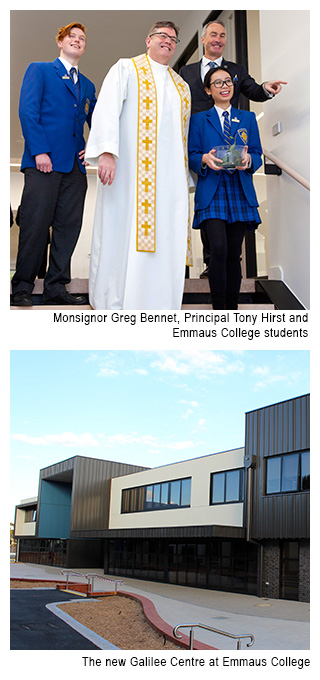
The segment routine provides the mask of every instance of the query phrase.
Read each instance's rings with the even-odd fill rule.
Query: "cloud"
[[[286,374],[282,374],[281,372],[271,371],[268,366],[257,366],[252,369],[252,374],[258,378],[254,388],[256,392],[257,391],[265,388],[277,383],[284,382],[288,383],[290,385],[295,384],[300,377],[301,377],[301,373],[299,371]]]
[[[14,434],[12,439],[34,446],[50,446],[58,444],[62,446],[73,447],[95,447],[99,446],[99,442],[94,437],[91,433],[83,433],[79,435],[69,432],[65,432],[60,434],[47,434],[40,437],[36,437],[24,434]]]
[[[190,440],[185,441],[177,442],[176,442],[163,445],[164,447],[165,448],[177,450],[182,450],[192,448],[194,447],[194,442]]]
[[[13,440],[35,447],[49,447],[57,445],[63,447],[77,448],[118,447],[123,447],[136,446],[160,449],[168,449],[181,450],[195,447],[192,440],[174,442],[170,441],[167,442],[152,435],[146,434],[141,435],[135,432],[129,433],[118,433],[111,435],[100,434],[96,437],[90,433],[75,434],[70,432],[65,432],[60,434],[47,434],[38,437],[25,434],[13,434]]]
[[[151,367],[167,373],[171,373],[179,375],[195,375],[201,379],[210,377],[215,374],[220,375],[225,375],[236,372],[241,373],[244,371],[244,363],[239,359],[231,360],[221,353],[210,350],[201,350],[179,351],[175,350],[171,352],[158,352],[156,359],[151,362]]]
[[[99,371],[98,376],[103,377],[112,377],[118,375],[118,371],[116,371],[113,369],[105,367],[105,368],[102,367],[101,366]]]

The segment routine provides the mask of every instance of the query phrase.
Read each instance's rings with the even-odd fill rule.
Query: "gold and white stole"
[[[146,54],[142,54],[132,59],[136,70],[138,82],[138,110],[137,133],[137,224],[136,247],[137,251],[146,252],[156,252],[156,173],[157,151],[157,98],[156,87],[150,63]],[[168,71],[179,94],[181,102],[181,125],[186,171],[187,185],[188,183],[188,165],[187,142],[188,123],[191,107],[191,101],[188,87],[181,77],[169,67]],[[190,221],[189,217],[187,252],[187,264],[192,266],[191,234]]]

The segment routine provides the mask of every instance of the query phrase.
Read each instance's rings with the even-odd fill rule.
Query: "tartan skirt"
[[[238,222],[247,222],[247,230],[255,230],[261,222],[260,216],[257,208],[249,205],[244,193],[239,176],[240,171],[236,171],[231,174],[225,171],[221,171],[221,177],[218,187],[212,200],[208,207],[195,212],[192,228],[196,229],[201,228],[201,224],[204,220],[211,219],[220,219],[229,223]]]

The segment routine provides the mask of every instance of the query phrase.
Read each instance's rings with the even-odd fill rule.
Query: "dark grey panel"
[[[265,478],[266,458],[277,455],[302,451],[310,449],[310,394],[257,410],[246,414],[245,466],[247,470],[246,489],[245,514],[249,538],[260,540],[264,538],[295,539],[309,537],[310,493],[306,491],[269,495],[265,495]],[[251,476],[252,484],[250,492],[249,476]]]

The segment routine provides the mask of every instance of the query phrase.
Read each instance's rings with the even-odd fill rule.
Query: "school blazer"
[[[214,196],[221,178],[222,170],[217,171],[207,167],[203,171],[201,167],[203,154],[208,153],[211,149],[225,144],[220,119],[214,107],[209,110],[191,116],[189,132],[189,168],[196,173],[198,177],[195,195],[195,210],[207,208]],[[237,132],[243,129],[247,131],[248,138],[247,143],[249,153],[252,159],[252,166],[250,170],[238,171],[244,194],[250,206],[259,206],[252,180],[252,174],[262,165],[262,151],[258,127],[254,113],[231,107],[231,136],[237,143],[244,144]]]
[[[21,170],[28,167],[36,167],[34,156],[45,152],[50,156],[54,171],[67,173],[73,169],[75,155],[85,148],[85,141],[83,135],[83,129],[86,121],[90,127],[92,114],[96,101],[94,84],[79,72],[80,92],[80,102],[78,103],[75,89],[73,83],[61,61],[58,58],[52,62],[35,62],[30,64],[25,74],[21,89],[19,107],[19,114],[25,145],[21,166]],[[80,170],[85,173],[85,167],[79,162]]]

